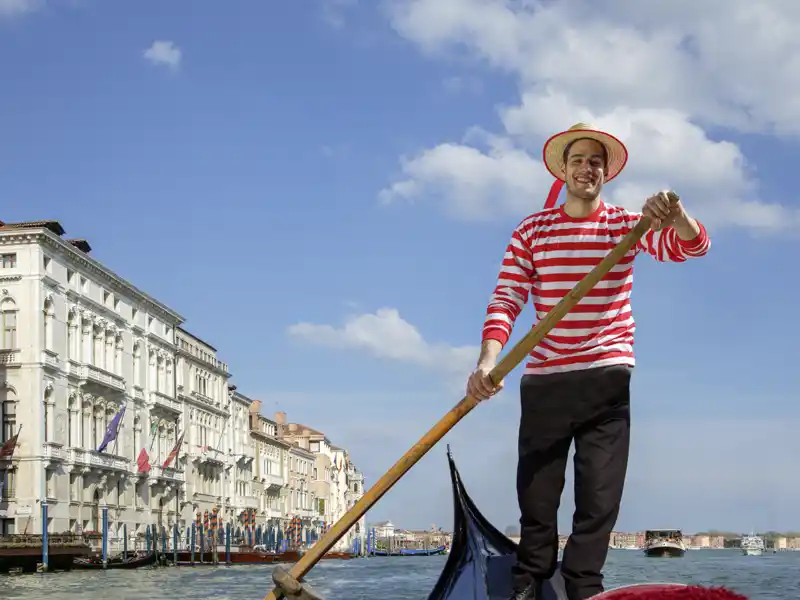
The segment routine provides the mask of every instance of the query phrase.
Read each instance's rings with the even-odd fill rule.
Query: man
[[[642,212],[652,219],[651,230],[545,338],[530,355],[520,384],[521,410],[517,488],[521,517],[521,536],[514,573],[514,600],[541,598],[541,583],[555,573],[558,547],[557,517],[570,445],[575,442],[575,509],[572,532],[564,551],[561,569],[569,600],[583,600],[603,591],[601,570],[606,559],[610,534],[618,516],[626,472],[629,444],[629,396],[631,372],[634,365],[633,344],[634,325],[629,300],[634,256],[643,251],[660,261],[679,262],[704,255],[710,247],[705,227],[689,216],[680,202],[672,203],[663,192],[646,199]],[[543,154],[548,170],[567,187],[565,204],[527,216],[516,228],[504,256],[496,288],[489,302],[478,364],[468,381],[466,393],[482,401],[501,389],[502,381],[495,387],[488,376],[530,294],[539,320],[635,226],[641,215],[604,203],[599,197],[604,184],[620,174],[627,161],[627,148],[616,138],[582,123],[547,140]],[[549,199],[554,205],[559,186]]]

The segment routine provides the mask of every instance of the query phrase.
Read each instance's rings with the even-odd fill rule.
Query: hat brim
[[[606,182],[615,178],[624,168],[628,159],[628,153],[624,144],[616,137],[608,133],[591,129],[572,129],[555,134],[546,141],[543,150],[543,160],[548,171],[558,180],[565,181],[565,167],[563,159],[564,149],[571,143],[579,139],[592,139],[604,145],[608,153]]]

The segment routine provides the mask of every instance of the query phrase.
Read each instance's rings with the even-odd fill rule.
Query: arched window
[[[74,393],[69,396],[67,416],[68,420],[67,427],[67,447],[73,447],[75,442],[78,438],[74,429],[80,422],[79,407],[78,407],[75,394]]]
[[[9,298],[5,298],[0,304],[0,319],[2,328],[1,337],[2,349],[10,350],[18,348],[17,333],[17,306],[13,299]]]
[[[68,358],[76,360],[78,359],[79,355],[78,343],[80,338],[79,333],[79,321],[74,310],[71,310],[68,315],[67,324],[67,354]]]
[[[53,336],[54,318],[55,311],[54,310],[54,304],[52,298],[48,297],[45,301],[43,306],[44,326],[44,348],[47,350],[53,350],[54,346]]]
[[[133,379],[134,385],[138,386],[142,386],[141,359],[141,345],[139,341],[135,341],[133,348]]]
[[[53,391],[52,386],[48,386],[45,390],[43,401],[43,409],[44,441],[47,442],[52,441],[52,434],[51,430],[52,426],[52,415],[53,401],[52,397]]]

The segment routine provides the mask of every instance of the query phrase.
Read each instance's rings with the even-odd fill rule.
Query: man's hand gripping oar
[[[277,587],[266,596],[264,600],[277,600],[281,598],[297,598],[301,600],[315,600],[320,598],[305,590],[298,581],[344,536],[369,509],[448,432],[480,402],[468,394],[437,423],[367,491],[357,503],[287,571],[279,568],[273,575],[273,580]],[[528,355],[555,326],[638,242],[651,226],[651,219],[644,215],[637,224],[609,254],[589,273],[540,321],[502,358],[489,374],[492,382],[497,386]],[[673,192],[668,192],[670,203],[676,203],[680,198]]]

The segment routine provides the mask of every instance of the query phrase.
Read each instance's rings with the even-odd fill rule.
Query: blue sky
[[[763,6],[741,17],[745,2],[729,2],[725,11],[681,1],[661,10],[656,28],[636,4],[621,0],[604,16],[579,0],[540,7],[516,1],[488,4],[472,0],[317,0],[299,3],[137,2],[0,0],[0,193],[5,221],[56,218],[71,236],[88,238],[95,257],[187,317],[186,327],[218,348],[240,390],[328,434],[334,443],[346,446],[371,483],[461,397],[465,373],[475,360],[485,307],[510,232],[521,218],[541,206],[550,182],[539,161],[541,144],[550,134],[587,118],[611,130],[628,142],[632,161],[618,181],[607,186],[608,199],[636,209],[650,192],[673,186],[709,228],[713,249],[706,258],[682,265],[662,265],[642,256],[637,264],[633,303],[637,324],[633,446],[620,530],[673,525],[687,529],[800,529],[795,509],[800,489],[791,457],[797,455],[798,391],[795,261],[800,210],[794,179],[800,111],[786,82],[759,67],[768,62],[783,72],[800,57],[798,41],[750,22],[779,9]],[[498,527],[517,522],[514,483],[518,372],[507,380],[508,390],[470,415],[447,437],[472,495]],[[451,509],[443,444],[432,451],[369,515],[408,526],[449,525]],[[714,46],[716,30],[750,38],[748,53]],[[604,46],[600,63],[572,25],[575,13]],[[568,532],[572,495],[566,490],[561,522]],[[521,317],[513,341],[532,323],[530,308]]]

